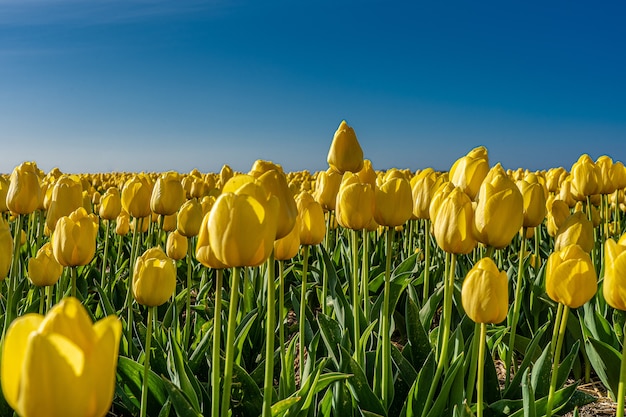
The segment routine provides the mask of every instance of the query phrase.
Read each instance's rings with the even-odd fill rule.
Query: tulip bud
[[[177,227],[180,234],[187,237],[192,237],[198,234],[203,217],[202,205],[199,203],[197,199],[192,199],[185,202],[181,207],[177,215]]]
[[[547,213],[546,202],[546,194],[543,187],[540,182],[533,180],[537,177],[530,176],[517,182],[517,185],[523,197],[523,226],[527,228],[534,228],[542,223]]]
[[[134,298],[139,304],[150,307],[160,306],[164,303],[171,297],[175,290],[176,284],[176,267],[175,262],[166,255],[158,246],[145,251],[143,255],[139,256],[136,261],[132,281],[132,289]]]
[[[152,212],[161,215],[171,215],[176,213],[185,200],[185,193],[181,182],[180,175],[175,172],[172,171],[161,174],[158,178],[152,190],[150,201],[150,207]]]
[[[109,187],[105,193],[102,197],[99,209],[99,215],[102,219],[109,220],[115,220],[119,215],[122,209],[120,192],[118,188],[114,187]]]
[[[83,206],[83,191],[81,183],[78,176],[62,175],[53,186],[51,195],[50,204],[46,219],[46,225],[52,233],[55,229],[58,219],[64,216],[67,216],[78,208]]]
[[[593,247],[594,243],[593,226],[584,213],[579,210],[568,217],[558,230],[555,240],[555,251],[565,248],[567,246],[575,244],[580,246],[585,252],[590,253]]]
[[[9,182],[5,176],[1,175],[0,176],[0,213],[4,213],[9,211],[8,207],[7,206],[7,197],[9,185]]]
[[[601,185],[601,174],[598,168],[592,159],[586,153],[580,156],[577,162],[572,165],[571,171],[573,191],[574,197],[579,200],[584,200],[586,196],[588,196],[599,193]]]
[[[302,245],[315,245],[319,244],[323,241],[326,231],[324,212],[321,205],[312,197],[310,193],[304,191],[299,194],[296,199],[300,220],[300,241]]]
[[[8,222],[3,218],[5,217],[0,216],[0,280],[4,280],[8,275],[10,268],[12,260],[13,254],[13,238],[12,238]]]
[[[455,188],[442,200],[433,222],[433,233],[439,246],[446,252],[457,254],[466,254],[472,251],[476,247],[477,243],[474,237],[473,227],[474,221],[474,211],[470,198],[459,188]]]
[[[552,253],[548,259],[546,267],[546,291],[549,297],[556,302],[563,304],[571,308],[577,308],[581,306],[591,299],[595,294],[597,290],[597,276],[589,254],[583,250],[580,246],[574,244],[565,247]]]
[[[377,223],[382,226],[393,227],[401,225],[410,219],[413,212],[413,201],[411,189],[408,180],[401,178],[393,178],[383,183],[380,187],[375,190],[375,206],[374,217]]]
[[[276,235],[277,240],[284,237],[293,229],[298,213],[297,207],[294,198],[289,189],[286,177],[282,171],[272,169],[266,171],[259,176],[258,180],[270,197],[275,195],[279,202],[278,223]]]
[[[613,181],[612,175],[613,165],[613,161],[608,155],[603,155],[598,158],[595,163],[597,168],[599,181],[598,194],[610,194],[614,192],[617,187],[616,186]]]
[[[61,217],[57,223],[51,239],[54,256],[61,265],[66,266],[80,266],[89,264],[95,255],[96,245],[96,238],[98,230],[98,224],[96,216],[92,214],[89,216],[83,207],[80,207],[68,216]]]
[[[124,210],[121,210],[121,211],[116,220],[116,234],[121,235],[119,236],[124,236],[129,232],[130,226],[130,217],[128,213]]]
[[[10,177],[6,198],[6,203],[8,208],[12,213],[19,214],[29,214],[35,211],[38,207],[42,198],[38,168],[34,162],[25,162],[14,169]]]
[[[456,187],[460,187],[473,201],[483,181],[489,170],[488,150],[482,146],[472,149],[467,155],[460,158],[454,163],[449,172],[450,180]]]
[[[546,203],[547,209],[547,213],[546,217],[547,221],[547,229],[550,236],[555,237],[558,231],[561,226],[570,215],[570,209],[568,205],[563,201],[559,199],[554,199]]]
[[[128,214],[134,218],[142,218],[151,215],[150,203],[152,192],[152,185],[149,178],[144,174],[136,174],[126,181],[122,190],[121,197],[122,207]]]
[[[315,199],[322,207],[324,211],[328,211],[335,210],[336,206],[336,199],[342,179],[342,175],[332,169],[325,171],[319,172],[316,180],[315,195]]]
[[[197,240],[195,257],[201,264],[208,268],[221,269],[227,268],[227,266],[216,258],[213,248],[210,246],[208,220],[209,222],[209,214],[207,213],[203,218],[200,226]]]
[[[168,234],[166,245],[166,253],[169,258],[176,260],[180,260],[186,257],[188,249],[188,238],[182,235],[176,230]]]
[[[412,183],[413,211],[413,215],[419,219],[430,219],[429,211],[431,202],[435,193],[443,181],[443,177],[438,175],[432,168],[428,168],[415,175],[411,182]]]
[[[461,294],[463,308],[472,321],[479,323],[492,323],[496,324],[505,320],[508,312],[508,278],[506,272],[498,270],[497,266],[491,258],[486,257],[478,261],[467,274],[463,283]]]
[[[374,214],[375,204],[375,194],[374,190],[370,184],[359,182],[359,176],[350,172],[346,172],[343,176],[342,184],[337,195],[336,212],[336,217],[339,224],[343,227],[355,230],[361,230],[367,227],[371,220]]]
[[[363,152],[353,129],[343,120],[335,133],[327,158],[327,162],[331,168],[341,174],[347,171],[358,172],[363,168]]]
[[[53,249],[51,243],[47,242],[39,249],[35,257],[28,258],[28,278],[35,286],[50,286],[56,284],[63,272],[63,267],[56,259],[53,254]]]
[[[364,159],[363,167],[357,174],[361,183],[366,183],[370,184],[373,189],[376,185],[376,181],[377,175],[374,169],[370,160]]]
[[[280,239],[275,240],[274,245],[274,254],[276,260],[287,260],[291,259],[296,256],[300,247],[300,220],[297,216],[296,222],[291,232],[286,236]]]
[[[603,286],[603,294],[606,301],[611,307],[624,311],[626,310],[626,245],[617,243],[612,239],[608,239],[605,243],[605,255],[604,262],[605,268]],[[619,240],[623,241],[626,234]]]
[[[104,416],[110,410],[114,395],[118,353],[122,328],[120,321],[114,314],[93,324],[85,308],[76,298],[69,297],[52,307],[46,316],[32,313],[24,315],[13,321],[7,331],[2,348],[1,382],[4,396],[9,405],[21,416],[46,416],[50,417],[73,416]]]

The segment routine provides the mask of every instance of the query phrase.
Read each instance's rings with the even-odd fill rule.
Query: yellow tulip
[[[611,181],[615,187],[619,190],[626,188],[626,168],[622,162],[618,161],[618,162],[614,163],[612,167],[610,177],[611,175]]]
[[[186,201],[181,207],[177,215],[177,228],[180,234],[187,237],[192,237],[197,235],[200,229],[203,217],[203,212],[201,204],[195,198]]]
[[[361,183],[368,183],[374,188],[376,185],[377,174],[373,168],[371,161],[367,159],[364,159],[363,167],[357,174]]]
[[[8,275],[11,265],[13,254],[13,239],[10,232],[9,223],[3,218],[5,217],[0,216],[0,280],[4,280]]]
[[[395,227],[403,224],[410,219],[413,212],[413,201],[411,189],[409,181],[404,178],[395,177],[385,182],[375,190],[375,203],[374,218],[379,225],[389,227]]]
[[[257,178],[269,196],[276,196],[279,202],[278,223],[276,235],[276,239],[282,238],[289,234],[295,225],[296,219],[298,212],[295,200],[289,189],[288,183],[286,177],[283,172],[276,169],[272,169],[264,172]]]
[[[569,216],[559,228],[555,238],[555,250],[557,251],[567,246],[574,244],[578,245],[589,254],[593,248],[594,242],[593,225],[587,218],[585,213],[578,211]]]
[[[579,200],[584,200],[588,196],[599,193],[601,185],[601,174],[598,168],[592,159],[587,154],[583,154],[579,158],[572,166],[571,170],[572,184],[573,189],[572,193],[575,198]]]
[[[88,215],[83,207],[80,207],[68,216],[61,217],[57,222],[55,230],[52,235],[51,239],[54,256],[61,265],[66,266],[79,266],[89,264],[95,255],[96,245],[96,238],[98,230],[98,224],[96,216],[92,214]]]
[[[475,210],[475,217],[476,239],[485,245],[500,249],[507,246],[518,232],[522,226],[524,218],[523,210],[524,204],[523,197],[515,184],[497,164],[489,173],[480,187]]]
[[[8,209],[7,205],[7,197],[9,185],[9,183],[8,179],[4,176],[0,175],[0,213],[4,213],[10,210]]]
[[[199,262],[206,267],[216,269],[223,269],[228,267],[216,258],[214,251],[210,245],[209,238],[209,227],[208,229],[209,214],[207,213],[202,219],[197,239],[195,256],[198,261]]]
[[[54,231],[59,217],[67,216],[78,208],[83,206],[83,189],[80,180],[77,176],[62,175],[53,186],[51,196],[50,203],[46,219],[46,225],[50,231]]]
[[[224,165],[223,165],[220,171],[219,177],[219,181],[222,187],[234,174],[234,173],[231,167],[226,164]]]
[[[473,230],[474,226],[474,211],[470,197],[459,188],[455,187],[441,202],[433,221],[433,233],[440,248],[449,253],[460,254],[466,254],[472,251],[476,247],[477,243],[475,239]]]
[[[603,294],[606,301],[611,307],[624,311],[626,308],[626,245],[617,243],[612,239],[608,239],[605,243],[605,255],[604,262],[605,268],[603,286]],[[623,241],[626,234],[619,240]]]
[[[171,215],[177,212],[185,200],[186,195],[182,185],[180,175],[172,170],[161,174],[156,181],[152,190],[150,200],[150,208],[152,212],[161,215]]]
[[[33,284],[37,286],[50,286],[55,284],[59,279],[63,271],[63,266],[58,262],[54,256],[52,246],[50,242],[47,242],[39,249],[35,257],[28,258],[28,277]]]
[[[438,188],[435,191],[430,203],[429,208],[428,214],[430,219],[434,222],[437,213],[442,203],[447,197],[456,187],[451,183],[451,182],[447,181],[440,184]]]
[[[613,172],[613,161],[608,155],[603,155],[598,158],[595,163],[598,171],[599,184],[598,193],[601,194],[610,194],[614,192],[617,188],[616,184],[614,183],[612,174]]]
[[[167,256],[175,260],[180,260],[186,257],[188,250],[188,238],[179,233],[176,229],[173,232],[169,233],[167,238],[166,245],[166,252]]]
[[[302,245],[317,245],[323,241],[326,231],[325,219],[323,210],[321,205],[314,199],[310,193],[303,191],[296,198],[297,205],[300,219],[300,241]]]
[[[6,198],[6,203],[8,208],[12,213],[19,214],[29,214],[33,212],[38,208],[43,197],[41,192],[40,179],[38,173],[38,168],[34,162],[24,162],[15,168],[10,177]]]
[[[139,304],[150,307],[159,306],[166,302],[174,293],[176,285],[176,266],[174,261],[166,255],[160,247],[155,247],[147,250],[137,258],[133,272],[132,283],[132,289],[134,298]]]
[[[341,174],[347,171],[354,172],[359,172],[363,166],[363,152],[353,129],[343,120],[335,133],[327,157],[327,162],[331,168]]]
[[[547,222],[547,230],[550,236],[555,237],[558,231],[561,226],[570,215],[570,209],[568,205],[563,201],[559,199],[549,199],[546,204],[547,208],[547,213],[546,218]]]
[[[367,183],[361,183],[358,175],[347,171],[343,176],[342,184],[337,195],[336,212],[336,217],[338,222],[342,227],[354,230],[361,230],[367,227],[373,218],[375,206],[375,192],[371,185]]]
[[[152,184],[149,178],[144,174],[136,174],[126,181],[122,189],[121,196],[122,207],[128,214],[134,218],[143,218],[151,215],[150,203],[152,192]]]
[[[481,146],[472,150],[466,155],[460,158],[454,163],[449,172],[450,180],[455,186],[460,188],[464,192],[473,200],[478,192],[483,181],[489,170],[488,150],[485,147]]]
[[[485,257],[478,261],[467,274],[463,283],[461,294],[463,307],[468,316],[476,323],[492,323],[496,324],[505,320],[508,312],[508,278],[506,272],[498,270],[497,266],[491,258]]]
[[[560,187],[561,176],[566,170],[562,167],[554,168],[547,171],[546,176],[546,187],[550,193],[557,193]]]
[[[547,212],[546,203],[546,190],[542,184],[536,180],[536,176],[531,175],[517,182],[517,185],[523,197],[523,226],[529,228],[533,228],[541,224],[545,218]]]
[[[597,290],[597,276],[590,257],[580,246],[574,244],[565,247],[552,253],[548,259],[546,267],[546,291],[549,297],[556,302],[563,304],[571,308],[577,308],[581,306],[591,299],[595,294]]]
[[[121,323],[117,317],[109,316],[93,324],[86,310],[77,299],[69,297],[54,306],[45,317],[38,314],[27,314],[16,319],[8,329],[2,349],[1,379],[4,396],[11,407],[22,417],[103,417],[109,410],[114,396],[119,343],[121,335]]]
[[[120,193],[118,187],[109,187],[101,199],[99,210],[99,214],[100,218],[107,220],[115,220],[119,215],[122,209]]]
[[[324,211],[331,211],[336,209],[336,199],[342,179],[342,175],[330,168],[326,171],[318,172],[315,189],[315,199],[322,207]]]
[[[272,251],[277,229],[278,198],[272,196],[269,200],[259,199],[252,195],[226,192],[217,199],[209,214],[208,224],[209,236],[209,244],[219,261],[228,267],[258,266],[267,260]]]
[[[431,168],[427,168],[414,176],[411,181],[412,185],[413,209],[413,215],[419,219],[430,219],[429,211],[431,202],[439,186],[443,183],[444,177],[439,175]]]
[[[300,247],[300,221],[299,217],[296,217],[296,222],[291,232],[286,236],[280,239],[275,240],[274,245],[274,252],[276,260],[287,260],[291,259],[296,256]]]
[[[130,215],[124,210],[122,210],[116,219],[116,234],[121,236],[125,236],[129,232],[130,228]]]

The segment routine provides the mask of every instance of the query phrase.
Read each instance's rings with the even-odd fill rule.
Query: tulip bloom
[[[626,246],[615,242],[613,239],[608,239],[605,243],[605,267],[603,287],[603,294],[606,302],[612,307],[626,312]]]
[[[96,238],[98,230],[97,218],[92,214],[89,216],[83,207],[80,207],[68,216],[61,217],[57,222],[55,230],[52,235],[51,239],[54,256],[61,265],[66,266],[77,266],[86,265],[91,262],[95,254],[96,246]]]
[[[208,221],[209,243],[219,261],[228,267],[258,266],[265,262],[271,253],[276,235],[277,225],[278,199],[272,196],[269,200],[265,199],[258,199],[253,195],[228,192],[218,198],[210,212]]]
[[[523,197],[523,214],[524,218],[523,223],[523,227],[529,228],[533,228],[541,224],[545,218],[547,212],[546,203],[546,190],[542,184],[538,181],[536,176],[532,174],[517,182],[517,185]]]
[[[438,244],[445,252],[457,254],[466,254],[472,251],[476,247],[477,243],[474,237],[473,229],[474,219],[474,211],[470,198],[459,188],[455,188],[441,202],[437,211],[433,223],[433,233]]]
[[[187,255],[188,247],[188,239],[176,230],[168,234],[166,245],[166,252],[167,256],[175,260],[179,260],[183,259]]]
[[[13,238],[12,238],[8,222],[3,218],[5,217],[0,216],[0,281],[5,279],[9,272],[11,266],[13,254]]]
[[[172,171],[161,174],[158,178],[152,190],[150,201],[150,207],[153,213],[161,215],[171,215],[177,212],[185,200],[186,195],[181,182],[180,175],[175,172]]]
[[[324,213],[320,204],[314,200],[310,193],[304,191],[299,194],[296,199],[300,220],[300,241],[302,245],[315,245],[319,244],[323,241],[326,231]]]
[[[354,172],[359,172],[363,166],[363,152],[353,129],[343,120],[335,133],[327,157],[327,162],[331,168],[341,174],[347,171]]]
[[[132,176],[124,185],[121,195],[122,207],[131,216],[134,218],[143,218],[149,216],[151,213],[150,203],[152,192],[152,185],[150,179],[144,174],[138,174]]]
[[[570,215],[570,208],[564,201],[559,199],[550,200],[550,198],[546,204],[547,210],[546,220],[548,234],[554,238],[558,232],[558,231],[561,226]]]
[[[583,200],[587,197],[599,193],[601,186],[601,173],[599,169],[592,159],[587,154],[583,154],[579,158],[572,166],[570,172],[571,172],[573,191],[574,197],[579,200]]]
[[[41,191],[40,180],[38,174],[38,168],[34,162],[24,162],[13,170],[9,180],[9,186],[6,197],[6,205],[11,212],[17,214],[29,214],[35,211],[39,206],[43,196]]]
[[[275,259],[279,261],[289,260],[296,256],[300,247],[300,221],[299,217],[296,217],[296,222],[291,232],[286,236],[280,239],[275,240],[274,245],[274,251]]]
[[[506,247],[522,227],[524,217],[523,212],[524,200],[514,181],[510,180],[498,163],[490,172],[480,187],[475,212],[476,239],[485,245],[500,249]]]
[[[443,181],[443,176],[439,176],[432,168],[428,168],[415,176],[411,182],[412,183],[413,211],[414,216],[419,219],[430,219],[429,209],[433,196]]]
[[[373,218],[375,206],[375,192],[371,185],[367,183],[361,183],[357,175],[346,171],[343,177],[342,183],[337,195],[336,212],[336,217],[338,222],[342,227],[354,230],[361,230],[367,227]]]
[[[124,210],[122,210],[116,219],[116,230],[115,230],[117,235],[124,236],[129,232],[130,226],[130,217],[128,213]]]
[[[4,213],[8,211],[10,211],[9,210],[6,203],[9,185],[9,181],[3,176],[0,176],[0,213]]]
[[[473,149],[467,155],[460,158],[454,163],[449,172],[450,180],[456,187],[460,187],[472,200],[476,196],[483,181],[489,171],[488,150],[482,146]]]
[[[59,279],[63,271],[63,267],[54,257],[51,243],[47,241],[38,251],[35,257],[28,258],[28,277],[33,284],[37,286],[50,286],[55,284]]]
[[[582,211],[577,211],[569,216],[559,228],[555,238],[555,252],[569,245],[575,244],[579,246],[588,253],[590,253],[594,244],[593,225]]]
[[[147,250],[142,255],[137,258],[133,272],[132,283],[132,289],[134,298],[139,304],[150,307],[160,306],[164,303],[171,297],[175,290],[176,284],[176,267],[175,262],[164,253],[158,246]]]
[[[100,218],[107,220],[115,220],[119,215],[122,209],[120,192],[118,188],[114,187],[110,187],[101,198],[99,210],[99,214]]]
[[[485,257],[478,261],[474,266],[467,274],[463,283],[461,294],[463,307],[468,316],[476,323],[492,323],[496,324],[505,320],[508,312],[508,278],[505,271],[499,271],[493,260],[489,257]]]
[[[330,168],[326,171],[318,172],[316,180],[315,195],[315,199],[322,207],[324,211],[328,211],[335,210],[336,206],[336,199],[342,179],[342,175]]]
[[[201,204],[195,198],[185,202],[181,207],[177,215],[177,228],[180,234],[187,237],[191,237],[196,236],[199,232],[203,217],[203,212]]]
[[[279,202],[278,223],[277,227],[276,238],[279,239],[284,237],[291,232],[295,224],[298,212],[294,197],[291,193],[284,172],[273,169],[263,173],[257,178],[269,196],[276,196]]]
[[[52,190],[49,209],[48,210],[46,220],[46,226],[52,233],[55,229],[58,219],[64,216],[67,216],[78,208],[83,206],[83,189],[80,181],[77,176],[63,175],[56,181]]]
[[[379,225],[389,227],[395,227],[404,224],[411,216],[413,212],[413,199],[410,185],[407,179],[395,177],[385,182],[375,190],[375,205],[374,218]]]
[[[209,214],[207,213],[202,220],[199,230],[196,246],[196,250],[195,257],[201,264],[208,268],[221,269],[227,268],[227,266],[217,259],[213,250],[210,245],[208,224]]]
[[[581,306],[591,299],[595,294],[597,290],[597,276],[591,259],[588,253],[578,245],[574,244],[565,247],[552,253],[548,259],[546,269],[546,292],[551,299],[568,307],[573,308],[577,308]]]
[[[1,379],[4,396],[11,407],[22,417],[104,417],[110,409],[115,389],[115,379],[121,328],[121,323],[117,317],[109,316],[93,324],[86,310],[76,298],[68,297],[53,307],[45,317],[38,314],[27,314],[16,319],[8,329],[2,349]]]

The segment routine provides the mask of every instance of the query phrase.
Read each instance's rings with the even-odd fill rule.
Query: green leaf
[[[618,392],[619,376],[622,357],[620,352],[619,352],[611,346],[599,340],[592,338],[585,339],[585,345],[588,357],[591,364],[596,373],[604,385],[612,391],[615,396]]]
[[[531,375],[531,386],[536,396],[540,398],[548,394],[550,385],[552,362],[552,356],[550,351],[551,347],[551,343],[548,343],[544,349],[539,359],[535,363]]]
[[[172,347],[169,352],[168,357],[170,364],[170,376],[173,382],[187,398],[190,404],[196,412],[200,413],[201,411],[199,396],[201,399],[201,389],[198,381],[186,364],[181,351],[180,347],[170,331],[170,346]]]
[[[302,397],[298,396],[290,397],[283,400],[277,402],[271,406],[271,412],[273,417],[278,417],[282,415],[290,408],[295,404],[302,400]]]
[[[463,368],[463,362],[464,354],[462,353],[455,358],[445,375],[443,383],[432,407],[426,417],[435,417],[442,416],[448,402],[450,390],[458,372]]]
[[[177,415],[177,416],[182,417],[202,417],[202,414],[197,411],[189,402],[187,397],[180,389],[180,388],[166,378],[162,377],[162,381],[169,393],[169,395]]]
[[[374,393],[370,387],[362,369],[352,358],[350,353],[346,349],[342,347],[342,354],[343,366],[342,371],[345,373],[354,375],[346,381],[354,399],[360,410],[376,413],[382,415],[386,415],[386,412],[379,398]]]
[[[530,383],[529,372],[528,368],[523,372],[522,383],[523,407],[525,417],[536,417],[535,397],[534,392],[532,388],[532,384]]]
[[[144,366],[124,356],[119,356],[117,371],[118,380],[117,384],[119,389],[123,390],[128,398],[138,410],[140,405],[139,400],[141,398],[142,384],[142,379]],[[152,415],[156,415],[160,412],[158,406],[165,403],[168,397],[167,389],[159,376],[152,371],[149,371],[148,382],[148,413]]]
[[[407,337],[407,343],[403,351],[408,352],[409,359],[414,368],[421,367],[432,350],[429,338],[424,328],[420,319],[420,313],[418,305],[416,301],[418,297],[413,286],[408,286],[408,296],[405,305],[405,313]]]
[[[522,362],[519,369],[515,374],[509,385],[502,394],[502,397],[510,399],[519,398],[519,389],[523,383],[522,378],[524,372],[530,365],[537,351],[542,338],[547,328],[549,323],[547,323],[540,327],[525,351]]]
[[[317,318],[320,329],[321,337],[337,369],[340,369],[341,351],[340,353],[341,339],[341,329],[339,326],[338,322],[323,314],[318,314]]]
[[[235,362],[233,365],[233,373],[232,392],[231,397],[232,401],[233,415],[241,414],[239,415],[259,416],[262,414],[263,398],[260,388],[258,386],[246,371]]]
[[[564,385],[568,378],[571,372],[573,365],[574,361],[577,357],[580,345],[580,340],[577,340],[572,347],[568,354],[559,364],[558,372],[556,389],[558,389]]]

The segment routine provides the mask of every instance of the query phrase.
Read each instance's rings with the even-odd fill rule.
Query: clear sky
[[[500,161],[505,168],[541,169],[562,166],[568,169],[583,152],[595,159],[605,154],[626,163],[626,3],[622,1],[472,1],[210,0],[0,0],[0,172],[9,172],[22,161],[34,160],[45,172],[56,166],[64,172],[154,171],[218,171],[224,163],[246,172],[257,158],[274,161],[289,171],[327,169],[326,155],[335,130],[344,118],[355,130],[365,155],[377,169],[434,167],[446,171],[456,159],[480,144],[488,148],[492,165]]]

